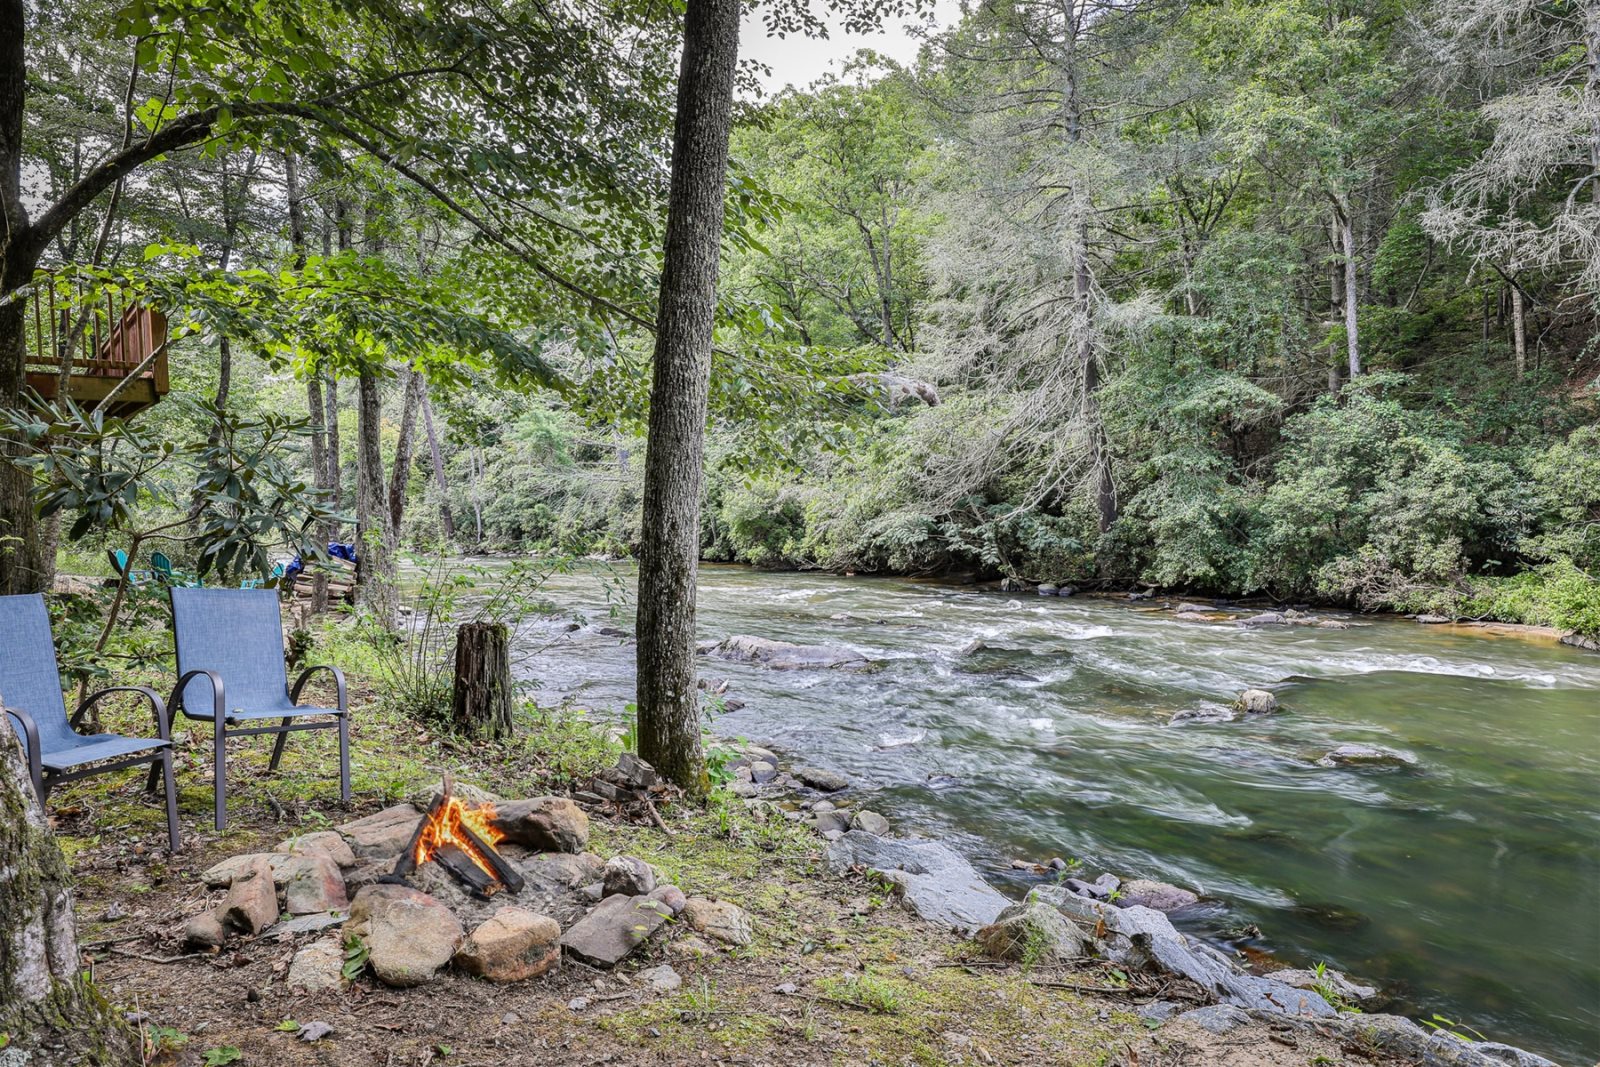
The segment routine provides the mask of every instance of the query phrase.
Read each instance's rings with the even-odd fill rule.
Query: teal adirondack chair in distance
[[[156,577],[166,585],[179,587],[192,588],[202,586],[200,580],[186,572],[176,570],[169,559],[162,552],[156,551],[151,554],[151,561]]]

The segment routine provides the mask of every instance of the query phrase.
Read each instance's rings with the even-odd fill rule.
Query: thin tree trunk
[[[401,531],[414,447],[416,417],[422,394],[423,375],[412,369],[407,371],[407,377],[400,428],[389,488],[388,502],[392,530],[397,543]]]
[[[707,789],[695,681],[695,607],[705,430],[734,75],[736,70],[741,4],[736,0],[688,0],[679,80],[664,267],[661,284],[648,431],[638,594],[637,698],[639,753],[667,778],[697,796]]]
[[[44,1067],[135,1065],[142,1063],[133,1036],[120,1016],[86,977],[78,945],[73,907],[71,874],[34,794],[21,748],[10,728],[0,730],[0,948],[0,1033],[7,1036],[1,1061]]]
[[[440,499],[440,517],[442,530],[445,541],[453,541],[456,536],[450,506],[448,486],[440,447],[434,424],[431,402],[427,390],[427,382],[423,380],[421,406],[433,472]]]
[[[1513,335],[1516,376],[1519,381],[1523,379],[1526,373],[1527,362],[1525,309],[1523,292],[1515,281],[1510,281]]]
[[[311,430],[310,457],[313,483],[320,491],[330,491],[325,407],[320,371],[314,367],[308,372],[306,383],[308,416]],[[303,197],[297,156],[292,152],[286,152],[284,158],[286,191],[291,242],[295,252],[294,269],[298,272],[304,269],[308,259]],[[328,600],[328,576],[325,568],[318,567],[312,578],[311,612],[315,614],[326,611]],[[333,537],[329,524],[322,524],[318,532],[319,541],[325,544]]]
[[[342,463],[342,453],[340,439],[339,414],[340,403],[337,377],[324,371],[326,412],[324,422],[327,434],[328,448],[327,462],[328,468],[328,482],[331,492],[331,504],[336,511],[343,506]]]
[[[393,537],[385,490],[381,445],[381,383],[375,370],[364,369],[359,373],[356,511],[357,570],[356,604],[369,612],[385,627],[392,627],[396,612]]]
[[[1343,256],[1343,287],[1348,377],[1353,380],[1362,374],[1357,317],[1359,290],[1354,232],[1350,211],[1347,206],[1341,206],[1338,211],[1338,223]]]

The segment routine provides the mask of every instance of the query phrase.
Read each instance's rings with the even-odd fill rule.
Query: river
[[[1176,881],[1215,901],[1179,924],[1221,943],[1240,944],[1239,930],[1255,923],[1263,936],[1241,942],[1300,966],[1322,962],[1384,986],[1394,1009],[1427,1019],[1436,1014],[1573,1065],[1600,1060],[1600,656],[1542,641],[1393,619],[1352,619],[1348,630],[1189,623],[1146,604],[1003,594],[962,585],[704,567],[700,587],[700,637],[746,634],[803,643],[849,644],[880,665],[873,672],[781,671],[702,660],[701,677],[726,678],[745,708],[723,715],[715,729],[851,775],[861,799],[905,829],[949,840],[997,879],[1027,885],[1006,868],[1013,857],[1081,859],[1084,869]],[[544,702],[562,698],[617,714],[632,697],[633,645],[596,632],[601,623],[632,630],[628,609],[610,621],[596,580],[583,575],[555,577],[544,591],[564,612],[590,612],[592,625],[567,635],[551,620],[523,624],[521,671]],[[1273,689],[1284,710],[1253,721],[1169,727],[1174,712],[1229,702],[1246,686]],[[1417,770],[1322,769],[1314,759],[1344,741],[1402,749],[1418,759]],[[974,639],[990,647],[963,656]]]

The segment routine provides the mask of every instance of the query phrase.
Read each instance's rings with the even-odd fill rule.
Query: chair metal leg
[[[225,827],[226,820],[225,803],[226,799],[225,728],[224,720],[219,716],[214,719],[214,756],[215,774],[214,785],[215,807],[214,824],[217,831],[222,831]]]
[[[340,714],[338,727],[341,785],[341,801],[347,805],[351,799],[351,790],[349,748],[349,723],[348,714]]]
[[[176,796],[175,779],[172,764],[172,756],[170,748],[163,751],[159,762],[164,781],[166,800],[166,807],[170,852],[177,853],[180,848],[180,840]],[[157,766],[152,763],[152,777]]]
[[[269,764],[269,773],[276,771],[286,744],[288,732],[279,732],[275,741],[271,758]],[[288,727],[293,721],[291,717],[284,717],[281,722],[282,727]]]

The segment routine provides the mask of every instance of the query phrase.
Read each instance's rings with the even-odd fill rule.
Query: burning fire
[[[492,804],[468,805],[452,795],[426,821],[418,837],[413,856],[416,866],[428,862],[441,847],[452,844],[470,858],[474,864],[491,877],[498,877],[495,868],[479,850],[479,842],[492,848],[507,836],[493,825],[495,810]]]

